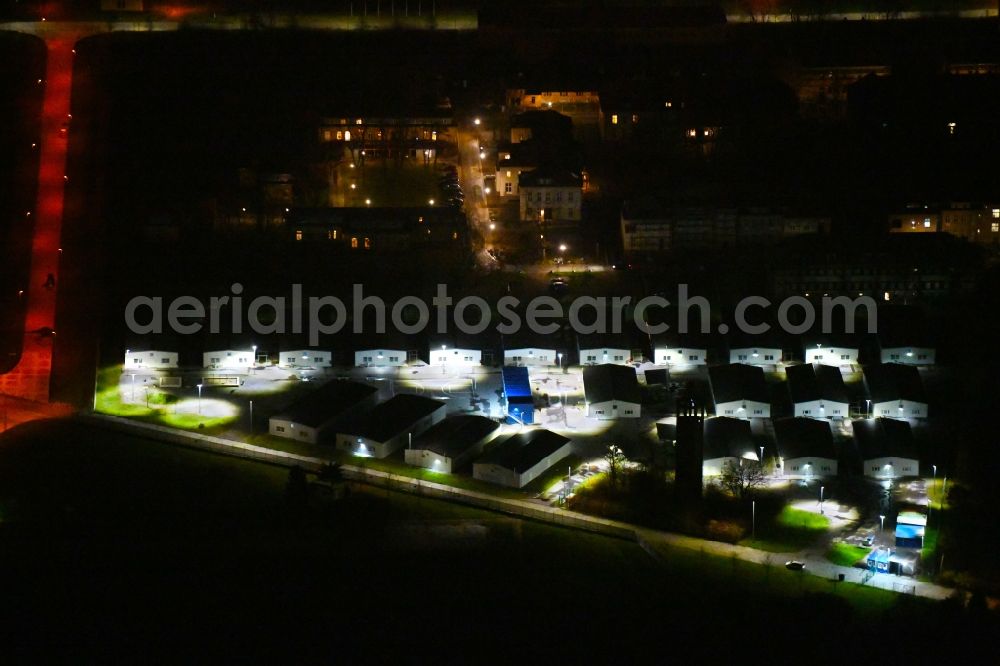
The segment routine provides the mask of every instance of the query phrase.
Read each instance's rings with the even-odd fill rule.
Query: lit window
[[[452,237],[457,240],[458,238],[458,234],[457,232],[453,232]]]
[[[992,211],[992,215],[994,219],[1000,218],[1000,208],[994,208]]]
[[[329,130],[324,130],[323,133],[323,140],[326,141],[330,141],[332,137],[331,131]],[[338,139],[340,138],[339,135],[340,134],[338,131]]]
[[[996,222],[992,222],[994,223],[991,223],[991,232],[995,233],[1000,232],[1000,223]]]
[[[931,222],[930,218],[925,218],[923,224],[924,228],[930,228],[931,226]]]
[[[343,131],[337,131],[336,139],[339,141],[343,140],[344,135]]]
[[[632,123],[635,124],[638,122],[638,115],[636,114],[632,114]]]
[[[352,249],[356,249],[358,246],[358,241],[357,237],[352,237],[351,240],[351,245]]]
[[[349,130],[348,130],[344,132],[344,141],[350,141],[351,139],[351,134]]]
[[[364,240],[364,248],[366,249],[370,249],[371,247],[371,240],[369,237],[365,237]]]
[[[432,141],[436,141],[437,139],[437,133],[436,131],[432,131],[431,135],[431,139]]]
[[[618,115],[614,113],[611,117],[611,122],[614,126],[618,124]]]
[[[303,237],[303,233],[302,230],[296,230],[295,233],[295,240],[297,241],[301,241]]]
[[[697,136],[697,130],[695,129],[689,129],[687,133],[688,136],[693,138]]]
[[[665,108],[671,108],[672,106],[672,102],[670,101],[666,101],[665,104]]]
[[[357,118],[355,122],[357,126],[358,125],[363,125],[362,120],[361,118]]]

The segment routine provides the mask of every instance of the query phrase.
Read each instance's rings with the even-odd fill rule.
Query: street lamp
[[[866,404],[866,418],[870,418],[870,409],[871,399],[867,399],[865,400]]]
[[[135,378],[136,376],[133,372],[131,375],[131,381],[132,385],[131,390],[131,402],[135,403],[135,398],[134,394],[135,388]]]
[[[763,445],[759,447],[760,452],[760,456],[759,461],[760,465],[763,466],[764,456],[764,449],[765,447]]]
[[[197,384],[198,394],[198,413],[199,415],[203,412],[201,411],[202,405],[202,393],[203,383]]]
[[[253,400],[249,400],[249,414],[250,424],[249,428],[251,437],[253,434]]]
[[[446,374],[446,357],[443,353],[442,356],[442,375]],[[442,344],[441,347],[442,352],[445,352],[447,348],[447,345]]]
[[[257,349],[257,345],[252,345],[252,354],[253,354],[251,370],[251,374],[255,374],[255,370],[257,359],[256,353]]]
[[[879,515],[880,521],[880,532],[884,531],[884,523],[885,515],[881,514]]]
[[[821,485],[820,490],[820,513],[823,514],[824,512],[823,507],[824,497],[824,493],[825,487]]]
[[[752,500],[752,539],[755,539],[755,500]]]
[[[478,117],[476,117],[473,122],[474,122],[474,125],[479,126],[481,123],[481,119]]]

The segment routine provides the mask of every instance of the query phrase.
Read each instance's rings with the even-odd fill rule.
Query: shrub
[[[705,530],[707,539],[731,543],[735,543],[741,540],[745,535],[746,531],[744,527],[738,523],[732,521],[714,520],[709,520]]]

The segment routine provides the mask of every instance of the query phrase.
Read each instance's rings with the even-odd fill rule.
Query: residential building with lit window
[[[871,418],[852,422],[852,429],[858,457],[861,461],[864,476],[879,479],[891,479],[905,477],[915,477],[919,475],[919,460],[911,428],[907,421],[888,418]]]
[[[936,352],[935,348],[930,347],[899,346],[901,347],[883,347],[880,351],[881,363],[898,363],[906,365],[931,365],[935,364]]]
[[[558,357],[555,349],[550,349],[531,347],[525,348],[510,348],[504,350],[503,359],[504,365],[513,366],[538,367],[553,366],[558,363]]]
[[[203,353],[203,368],[214,369],[239,370],[247,371],[256,364],[255,351],[251,349],[243,350],[228,350],[208,351]]]
[[[839,367],[815,364],[805,364],[787,367],[786,372],[788,388],[793,406],[794,417],[807,417],[817,419],[845,419],[849,417],[849,398]]]
[[[565,222],[579,222],[581,218],[582,202],[582,180],[579,174],[557,167],[541,166],[535,170],[522,174],[519,181],[520,220],[546,224]]]
[[[408,352],[400,349],[363,349],[354,352],[354,363],[355,367],[400,367],[406,364],[409,358]]]
[[[809,480],[836,476],[838,472],[838,455],[833,439],[831,424],[823,420],[796,417],[774,420],[775,443],[778,455],[777,473],[781,476],[788,479]]]
[[[760,451],[753,439],[750,422],[746,420],[721,416],[704,419],[702,476],[707,477],[721,475],[727,464],[741,465],[746,461],[759,461]]]
[[[131,370],[154,369],[169,369],[178,367],[178,353],[170,351],[146,351],[126,350],[125,359],[123,369],[125,373]]]
[[[855,344],[849,343],[847,339],[837,336],[815,341],[807,340],[804,345],[804,355],[805,363],[810,364],[817,363],[832,366],[850,366],[858,363],[859,347]]]
[[[308,393],[281,412],[270,417],[268,431],[271,435],[310,444],[321,443],[335,433],[334,426],[343,419],[353,414],[362,413],[375,405],[378,393],[376,388],[368,385],[349,381],[333,380]]]
[[[919,371],[916,367],[897,363],[867,365],[864,371],[865,382],[871,401],[871,414],[876,417],[898,418],[902,419],[917,418],[926,418],[928,414],[928,405]]]
[[[406,158],[433,161],[438,155],[442,142],[451,141],[450,130],[454,123],[453,112],[450,101],[445,98],[434,100],[428,99],[400,102],[408,110],[404,113],[400,108],[394,113],[380,113],[332,116],[321,120],[318,132],[321,144],[342,145],[356,162],[362,162],[364,157],[392,159]]]
[[[404,452],[404,459],[407,464],[443,473],[451,473],[465,466],[481,454],[485,446],[494,440],[500,433],[500,424],[495,420],[484,416],[472,415],[455,415],[446,418],[413,439],[412,444],[408,445]]]
[[[715,406],[715,415],[742,419],[759,418],[769,418],[771,414],[770,395],[765,381],[763,368],[738,363],[709,367],[710,388]]]
[[[779,298],[795,295],[813,298],[844,296],[855,297],[865,295],[880,301],[905,305],[936,300],[974,291],[977,283],[977,277],[984,260],[983,249],[943,233],[889,234],[879,243],[830,243],[827,238],[801,237],[786,240],[777,247],[770,270],[773,294]]]
[[[774,347],[735,347],[729,349],[729,355],[730,363],[735,363],[746,364],[755,366],[776,365],[780,363],[782,359],[782,349]]]
[[[757,246],[771,244],[792,236],[827,234],[830,228],[830,218],[825,216],[801,214],[785,210],[751,207],[730,207],[671,205],[650,196],[625,201],[620,219],[623,248],[627,257],[640,258],[664,252],[726,247]]]
[[[352,417],[337,425],[336,445],[338,449],[359,457],[384,458],[405,447],[413,439],[446,417],[446,404],[418,395],[401,393],[378,405],[368,412]]]
[[[641,396],[635,369],[629,366],[610,364],[602,364],[583,367],[584,392],[586,403],[586,416],[604,420],[624,418],[639,418],[641,414]]]
[[[332,352],[324,350],[304,349],[302,350],[295,350],[281,351],[279,354],[279,367],[288,369],[297,368],[328,368],[332,367]]]
[[[707,343],[699,336],[691,335],[685,336],[677,335],[663,337],[653,343],[653,364],[666,366],[681,365],[705,365],[707,361]]]
[[[536,428],[519,432],[496,440],[487,452],[473,463],[473,477],[479,480],[514,488],[522,488],[571,453],[571,439],[543,428]]]
[[[388,207],[292,209],[285,224],[289,240],[325,245],[330,248],[346,251],[373,251],[378,252],[409,251],[417,247],[464,248],[467,244],[467,223],[462,213],[447,206]]]
[[[930,233],[943,232],[982,245],[1000,245],[1000,203],[950,202],[946,204],[914,204],[889,215],[889,232],[894,233]]]
[[[431,339],[428,348],[428,361],[429,365],[442,368],[442,370],[459,370],[481,365],[483,358],[482,350],[474,347],[467,341],[457,342],[450,338],[445,342],[439,339]]]
[[[595,90],[559,90],[536,88],[515,88],[507,90],[507,107],[516,114],[530,111],[551,110],[571,119],[574,136],[577,140],[585,141],[599,136],[602,124],[602,114],[599,91]]]

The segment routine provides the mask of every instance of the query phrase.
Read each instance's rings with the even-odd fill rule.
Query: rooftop
[[[715,417],[704,420],[704,460],[728,457],[742,458],[748,453],[756,456],[757,449],[752,438],[750,422],[746,420],[727,417]]]
[[[828,421],[801,417],[774,420],[776,444],[780,456],[785,459],[792,459],[808,457],[818,457],[836,460],[837,456],[833,441],[831,426]]]
[[[768,403],[770,399],[762,368],[744,364],[728,364],[709,368],[710,381],[712,393],[716,403],[722,403],[745,400]]]
[[[610,364],[603,364],[594,366],[583,367],[583,375],[585,398],[589,403],[597,403],[615,400],[636,403],[641,401],[639,388],[635,369],[629,366]]]
[[[794,366],[789,366],[786,370],[789,389],[793,403],[799,403],[820,400],[826,400],[842,403],[848,403],[848,394],[840,371],[837,367],[818,364],[805,364]]]
[[[283,412],[273,417],[310,427],[317,427],[343,414],[358,403],[376,393],[377,389],[368,385],[350,381],[334,380],[326,383],[294,403]]]
[[[459,415],[448,417],[432,427],[414,439],[412,448],[427,450],[449,458],[459,455],[495,431],[500,427],[497,422],[487,417],[475,415]]]
[[[339,431],[380,442],[388,440],[411,426],[417,421],[444,407],[444,403],[421,396],[410,394],[400,394],[378,405],[366,415],[353,420]]]
[[[579,174],[558,167],[540,166],[535,170],[522,174],[519,181],[519,187],[523,188],[528,187],[581,187],[582,182]]]
[[[476,461],[478,463],[491,464],[518,472],[522,472],[534,466],[572,440],[546,429],[534,429],[513,434],[495,445],[483,456]]]
[[[501,371],[504,391],[508,399],[517,398],[531,398],[532,395],[530,385],[528,368],[520,366],[504,366]]]
[[[879,418],[854,421],[853,426],[854,437],[863,460],[868,460],[885,457],[898,457],[916,459],[917,455],[910,425],[906,421],[886,418]]]
[[[892,363],[867,366],[864,370],[865,379],[872,401],[877,403],[898,400],[909,400],[917,402],[926,402],[923,384],[918,369],[914,366]]]

